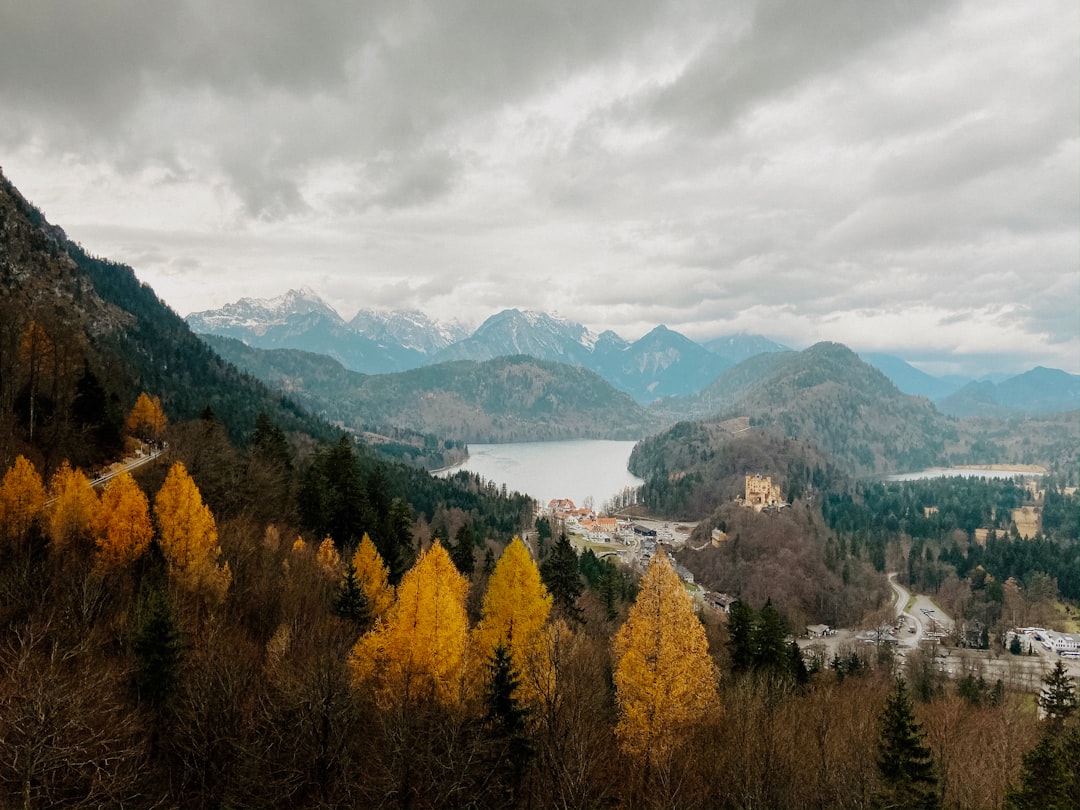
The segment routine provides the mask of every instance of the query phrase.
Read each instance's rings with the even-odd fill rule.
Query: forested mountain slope
[[[226,423],[234,439],[249,435],[260,412],[265,412],[281,427],[329,437],[329,430],[287,401],[271,395],[264,386],[220,360],[127,266],[92,256],[51,224],[0,173],[0,438],[0,467],[22,452],[50,466],[65,457],[87,466],[116,454],[120,424],[141,390],[155,394],[172,420],[192,418],[209,408]]]
[[[393,374],[365,375],[347,370],[331,358],[293,350],[265,350],[252,348],[233,340],[206,335],[202,338],[228,359],[270,386],[298,399],[315,412],[355,430],[412,430],[454,442],[536,441],[579,438],[638,439],[660,424],[659,420],[591,372],[581,368],[522,356],[498,358],[486,361],[451,361]]]
[[[841,344],[820,343],[801,352],[780,352],[758,355],[730,369],[696,397],[659,403],[658,407],[670,415],[681,414],[716,422],[735,417],[748,417],[753,428],[813,442],[851,474],[862,475],[918,468],[945,461],[948,443],[958,438],[956,423],[939,414],[927,400],[901,394],[887,378]]]

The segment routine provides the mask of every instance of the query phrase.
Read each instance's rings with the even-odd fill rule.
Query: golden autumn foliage
[[[370,537],[365,532],[353,558],[354,574],[367,600],[371,617],[377,619],[385,614],[394,601],[394,589],[389,583],[388,576],[389,572]]]
[[[145,441],[156,441],[161,439],[167,426],[167,420],[158,397],[151,397],[144,392],[139,395],[125,422],[125,432],[129,435]]]
[[[221,553],[215,520],[208,507],[204,505],[199,490],[181,462],[175,462],[154,501],[154,510],[158,523],[161,549],[169,565],[170,571],[182,587],[190,591],[202,591],[218,599],[222,598],[231,580],[231,572],[227,564],[223,567],[218,567],[217,560]]]
[[[151,523],[147,498],[127,471],[123,471],[109,482],[102,496],[95,526],[95,568],[102,574],[128,565],[140,557],[147,549],[153,536],[153,527]]]
[[[459,573],[445,549],[437,540],[430,550],[421,554],[414,567],[406,573],[397,589],[397,598],[384,619],[377,621],[375,628],[357,641],[349,658],[355,684],[371,686],[378,704],[387,707],[414,702],[436,702],[445,706],[456,705],[460,700],[469,623],[464,605],[469,581]]]
[[[695,615],[691,599],[666,555],[660,552],[651,562],[641,582],[640,592],[625,622],[612,641],[616,664],[614,676],[619,717],[615,731],[622,750],[648,770],[651,764],[666,762],[698,722],[709,719],[718,708],[717,671],[710,657],[704,628]]]
[[[72,469],[66,459],[50,480],[48,495],[50,503],[48,507],[48,534],[54,551],[61,551],[82,538],[89,538],[93,536],[101,501],[86,476],[78,469]]]
[[[490,578],[482,606],[482,618],[474,630],[472,640],[473,668],[486,673],[486,666],[499,646],[509,650],[512,665],[519,678],[519,697],[525,702],[535,702],[539,693],[548,693],[553,672],[546,650],[545,625],[552,606],[552,599],[540,578],[539,570],[528,549],[519,537],[515,537],[502,554]]]
[[[10,540],[25,539],[36,521],[43,512],[46,499],[45,487],[33,464],[20,454],[14,464],[5,474],[0,484],[0,534]]]
[[[336,577],[342,576],[341,557],[331,537],[326,537],[320,545],[317,552],[316,560],[320,568],[329,575]]]

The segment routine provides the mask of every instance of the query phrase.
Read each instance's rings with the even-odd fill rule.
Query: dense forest
[[[915,656],[898,672],[887,649],[851,648],[831,661],[806,661],[786,639],[791,624],[769,598],[760,608],[737,602],[730,619],[696,611],[662,553],[641,581],[591,553],[580,556],[544,522],[531,526],[528,500],[463,474],[446,481],[382,462],[347,438],[319,446],[298,446],[265,415],[241,448],[212,416],[168,426],[152,397],[129,413],[123,428],[169,451],[96,492],[82,472],[63,464],[45,478],[22,456],[0,480],[0,726],[0,785],[6,806],[348,807],[876,807],[921,797],[919,806],[1029,808],[1047,768],[1066,774],[1056,789],[1075,792],[1075,695],[1067,680],[1059,689],[1063,707],[1047,721],[1036,720],[1029,698],[972,676],[951,686]],[[510,537],[527,528],[536,530],[533,549]],[[910,772],[891,769],[896,757],[913,762]]]
[[[1060,597],[1074,604],[1080,599],[1080,500],[1052,476],[1037,485],[1042,488],[1041,530],[1034,538],[1020,539],[1011,523],[1011,511],[1031,501],[1032,493],[1013,481],[984,478],[941,478],[910,482],[862,483],[851,493],[827,493],[821,509],[836,538],[836,546],[861,544],[880,571],[887,566],[900,572],[901,579],[918,591],[946,595],[952,615],[971,618],[996,629],[1002,639],[1006,630],[1053,614],[1052,604]],[[982,543],[975,538],[977,529],[990,530]]]
[[[534,520],[532,500],[464,472],[441,479],[387,457],[395,451],[341,433],[219,359],[127,267],[88,255],[0,180],[0,807],[763,808],[1074,807],[1080,787],[1075,685],[1054,669],[1038,702],[972,670],[953,684],[920,652],[900,664],[885,645],[840,649],[831,660],[803,656],[787,635],[808,617],[871,620],[888,612],[881,572],[896,561],[910,581],[936,585],[950,609],[978,611],[999,601],[1011,619],[1030,618],[1074,583],[1063,570],[1075,549],[1076,499],[1056,483],[1046,494],[1042,539],[972,545],[967,529],[1022,497],[1007,486],[954,499],[916,489],[852,485],[811,442],[751,430],[739,439],[719,422],[685,424],[655,443],[645,498],[659,510],[692,509],[703,518],[697,542],[719,530],[728,541],[679,553],[694,556],[706,580],[741,594],[730,616],[697,608],[662,550],[642,574],[573,547],[548,521]],[[506,383],[477,391],[492,408],[521,408],[557,419],[560,408],[590,404],[543,397],[552,368],[494,364]],[[727,503],[745,474],[770,465],[795,506],[763,516]],[[896,447],[937,452],[918,429]],[[829,385],[803,368],[800,396]],[[934,521],[920,525],[917,516],[929,497],[940,507]]]

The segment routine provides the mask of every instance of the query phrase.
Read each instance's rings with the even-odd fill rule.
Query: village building
[[[709,607],[726,614],[730,612],[731,605],[738,601],[737,598],[728,594],[711,591],[706,591],[703,596],[703,603]]]

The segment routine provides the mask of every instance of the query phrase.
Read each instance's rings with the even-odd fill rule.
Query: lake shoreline
[[[1044,476],[1048,474],[1048,470],[1040,465],[1028,464],[971,464],[967,465],[946,467],[937,466],[914,472],[891,474],[882,476],[883,480],[897,482],[921,480],[944,477],[977,477],[982,476],[1001,479],[1016,476]]]

